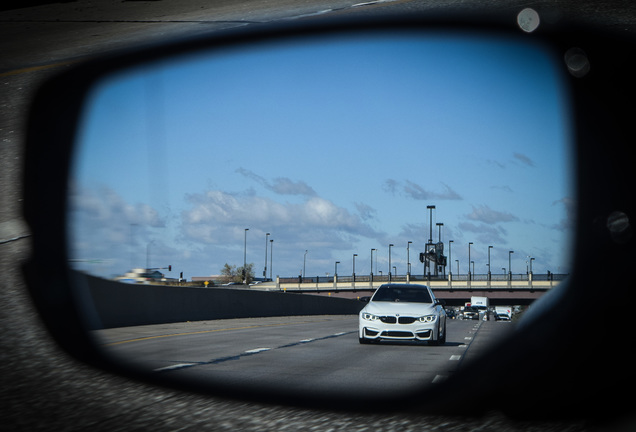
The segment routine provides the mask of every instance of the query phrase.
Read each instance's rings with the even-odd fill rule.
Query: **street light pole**
[[[370,269],[371,269],[370,274],[370,278],[371,284],[373,281],[373,253],[375,250],[377,255],[377,249],[373,248],[372,248],[370,252]]]
[[[510,252],[509,250],[509,268],[508,266],[509,279],[512,280],[511,262],[511,255],[515,252],[511,250]]]
[[[304,280],[305,276],[306,262],[306,258],[308,251],[309,250],[305,250],[303,261],[303,268],[302,277]]]
[[[352,272],[353,282],[355,282],[355,257],[359,256],[357,255],[359,254],[353,254],[352,263],[353,263],[352,268]]]
[[[468,245],[468,264],[469,262],[468,271],[468,279],[470,282],[471,278],[470,264],[471,260],[471,246],[473,243],[474,242],[469,242]]]
[[[272,278],[272,270],[273,264],[272,266],[273,256],[273,244],[274,240],[272,239],[270,239],[270,280],[274,280]]]
[[[531,275],[533,274],[532,263],[533,260],[534,262],[535,258],[531,257],[530,258],[530,270],[529,270]]]
[[[451,250],[451,246],[454,241],[453,240],[449,240],[449,257],[448,261],[449,269],[449,276],[452,281],[452,261]]]
[[[493,247],[494,246],[488,246],[488,279],[490,282],[491,278],[491,252],[490,252]]]
[[[391,281],[391,247],[395,246],[393,244],[389,244],[389,275],[388,279],[390,283]]]
[[[242,270],[243,276],[243,281],[245,284],[246,280],[247,273],[246,270],[246,240],[247,232],[249,229],[250,228],[245,228],[244,231],[244,259],[243,272]]]
[[[265,248],[265,260],[263,274],[263,278],[266,279],[267,275],[267,256],[268,242],[268,238],[270,234],[271,233],[266,233]]]
[[[410,244],[412,244],[412,241],[408,241],[407,244],[407,274],[410,280],[411,269],[410,256]]]

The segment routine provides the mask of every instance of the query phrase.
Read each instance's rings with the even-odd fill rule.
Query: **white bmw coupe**
[[[382,340],[407,340],[426,341],[434,345],[443,345],[446,340],[446,316],[443,300],[437,300],[429,287],[425,285],[409,284],[383,284],[375,292],[368,303],[359,314],[359,340],[361,344]]]

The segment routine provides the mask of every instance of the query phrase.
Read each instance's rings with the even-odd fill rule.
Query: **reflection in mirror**
[[[145,370],[243,385],[281,385],[289,389],[386,395],[445,378],[469,355],[473,340],[507,333],[514,325],[515,314],[568,274],[569,233],[573,225],[569,158],[569,110],[560,67],[544,49],[529,42],[478,35],[404,33],[293,40],[211,52],[137,67],[106,78],[91,93],[82,120],[70,186],[69,229],[72,266],[87,283],[82,295],[91,301],[89,324],[107,350]],[[388,335],[399,338],[369,345],[358,344],[358,313],[367,303],[358,300],[386,282],[427,284],[446,305],[446,344],[431,347],[425,341],[405,342],[400,327]],[[475,297],[488,297],[487,307],[463,310]],[[496,320],[495,306],[506,306],[514,320]]]

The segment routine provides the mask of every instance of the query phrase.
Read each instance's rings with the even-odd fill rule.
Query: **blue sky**
[[[377,270],[388,271],[388,245],[392,243],[392,263],[402,275],[406,270],[406,246],[410,240],[413,273],[422,273],[417,257],[429,237],[429,205],[435,205],[432,223],[443,222],[442,242],[453,240],[453,273],[459,259],[461,274],[467,271],[468,241],[477,274],[486,272],[488,245],[492,245],[492,272],[508,266],[508,250],[514,250],[512,272],[525,274],[527,257],[534,257],[534,272],[568,272],[569,233],[573,227],[568,99],[562,87],[563,72],[550,55],[526,41],[496,40],[488,37],[409,34],[292,42],[282,46],[218,52],[137,69],[105,81],[90,97],[78,139],[80,146],[72,180],[71,257],[80,261],[77,267],[105,276],[120,274],[133,267],[173,265],[172,277],[217,275],[224,263],[241,266],[247,227],[247,260],[260,276],[264,267],[266,232],[273,241],[273,275],[298,276],[307,249],[306,276],[333,274],[335,261],[340,261],[339,274],[351,274],[353,254],[357,254],[356,274],[370,273],[370,249],[377,248]]]

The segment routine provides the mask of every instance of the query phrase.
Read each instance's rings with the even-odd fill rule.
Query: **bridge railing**
[[[385,283],[391,282],[398,283],[425,283],[434,288],[459,289],[550,289],[566,278],[568,274],[538,274],[529,273],[525,274],[470,274],[437,276],[421,275],[361,275],[301,277],[277,277],[276,281],[259,285],[260,288],[267,289],[275,288],[281,290],[317,291],[369,289],[374,289]]]

